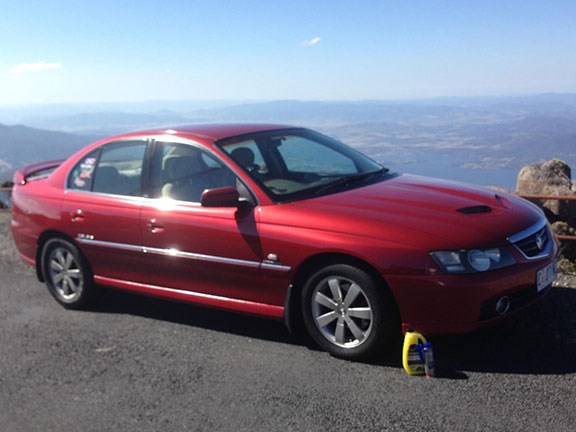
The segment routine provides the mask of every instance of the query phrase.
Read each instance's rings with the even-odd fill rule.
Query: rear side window
[[[67,187],[71,189],[91,191],[93,177],[100,150],[99,149],[90,153],[81,160],[73,169],[68,179],[68,183]]]
[[[127,141],[125,142],[111,143],[87,155],[73,168],[68,180],[68,188],[109,194],[137,196],[142,195],[142,175],[143,163],[147,145],[147,141]]]

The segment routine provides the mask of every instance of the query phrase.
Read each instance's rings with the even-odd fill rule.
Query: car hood
[[[489,247],[506,243],[508,237],[536,223],[544,217],[542,212],[534,205],[525,200],[502,192],[456,182],[410,175],[399,175],[371,185],[312,199],[278,205],[276,211],[264,211],[262,215],[265,222],[352,234],[365,237],[379,238],[389,242],[420,247],[445,248]]]

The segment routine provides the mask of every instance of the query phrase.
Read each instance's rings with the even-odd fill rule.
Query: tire
[[[302,309],[304,322],[309,334],[320,347],[334,356],[351,360],[365,360],[381,353],[393,341],[397,328],[397,315],[394,301],[386,286],[379,285],[372,276],[360,268],[345,264],[337,264],[325,267],[313,274],[304,285],[302,299]]]
[[[51,295],[63,306],[68,309],[85,309],[89,307],[96,298],[97,290],[92,281],[92,276],[88,266],[85,260],[77,247],[68,241],[61,238],[53,238],[45,243],[42,254],[42,267],[45,283]]]

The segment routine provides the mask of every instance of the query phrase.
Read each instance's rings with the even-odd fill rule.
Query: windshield
[[[258,183],[269,196],[278,201],[296,200],[324,194],[333,193],[357,185],[363,185],[370,178],[374,178],[388,170],[362,154],[338,141],[318,133],[304,129],[291,129],[287,130],[260,133],[222,140],[218,144],[232,159]]]

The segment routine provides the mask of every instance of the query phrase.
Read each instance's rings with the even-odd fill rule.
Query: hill
[[[78,135],[52,131],[37,129],[25,126],[8,126],[0,124],[0,180],[8,179],[11,175],[14,169],[29,164],[46,160],[66,158],[74,152],[96,139],[95,136]]]
[[[267,122],[284,123],[313,128],[336,137],[366,153],[394,170],[454,179],[486,185],[498,185],[513,190],[516,176],[522,166],[555,158],[563,160],[576,167],[576,94],[547,94],[522,97],[435,99],[415,101],[299,101],[293,100],[262,102],[153,102],[133,104],[38,106],[27,109],[0,108],[0,122],[26,124],[35,128],[59,129],[65,135],[18,126],[0,127],[0,176],[12,167],[42,159],[50,159],[66,155],[79,146],[94,140],[86,136],[105,136],[126,131],[193,123],[232,122]]]

